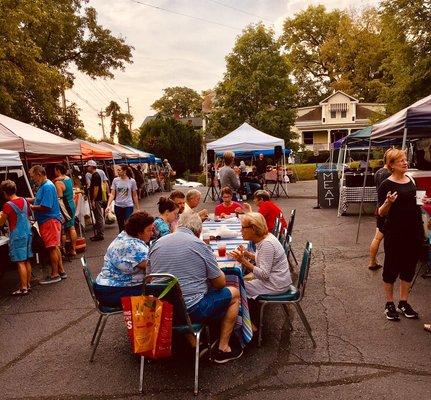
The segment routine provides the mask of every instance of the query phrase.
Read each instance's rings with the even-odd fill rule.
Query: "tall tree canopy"
[[[185,87],[169,87],[164,89],[164,95],[153,103],[151,107],[163,116],[168,118],[173,117],[185,118],[190,117],[195,117],[201,115],[202,105],[202,97],[193,89]]]
[[[293,68],[293,74],[299,90],[297,100],[299,106],[315,104],[334,90],[342,90],[356,97],[369,102],[378,101],[380,93],[386,88],[387,82],[381,67],[386,54],[381,35],[380,19],[376,9],[372,8],[365,9],[360,13],[350,14],[346,11],[335,10],[328,12],[323,5],[310,7],[285,21],[282,41],[286,48],[288,58]]]
[[[72,137],[79,132],[80,124],[74,104],[67,106],[65,111],[60,105],[58,100],[62,92],[73,85],[73,76],[69,69],[73,64],[82,72],[92,77],[113,77],[112,70],[123,69],[126,62],[131,62],[131,47],[125,44],[124,39],[114,37],[111,32],[98,24],[96,11],[91,7],[87,7],[87,0],[1,0],[0,5],[0,87],[0,112],[28,123],[33,123],[39,127],[66,137]]]
[[[216,106],[209,118],[208,130],[216,136],[221,136],[236,128],[245,121],[268,134],[283,138],[288,142],[294,137],[289,128],[294,122],[294,113],[292,106],[294,101],[295,89],[289,77],[291,69],[286,59],[281,53],[280,43],[274,37],[274,32],[260,24],[255,26],[248,26],[237,40],[231,53],[226,57],[227,69],[223,79],[216,88]]]
[[[168,159],[173,167],[178,173],[182,173],[187,170],[194,171],[199,171],[202,142],[202,134],[194,130],[191,125],[182,123],[170,118],[158,117],[141,126],[140,131],[138,146],[141,149]]]
[[[383,67],[391,83],[383,95],[387,104],[388,112],[392,113],[431,93],[431,0],[384,0],[381,5],[381,12],[383,31],[383,36],[388,55],[384,62]]]

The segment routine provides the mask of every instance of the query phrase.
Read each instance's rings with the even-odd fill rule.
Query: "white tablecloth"
[[[349,203],[360,203],[362,198],[362,187],[349,187],[343,186],[340,192],[341,212],[344,213],[347,211]],[[363,201],[369,203],[369,202],[376,203],[378,199],[376,187],[373,186],[369,187],[364,187],[364,197]]]

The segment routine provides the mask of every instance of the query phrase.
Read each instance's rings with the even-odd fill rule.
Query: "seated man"
[[[257,167],[253,166],[251,171],[247,173],[246,177],[242,178],[245,186],[247,197],[252,196],[256,190],[257,190],[261,189],[260,178],[260,176],[257,171]]]
[[[239,358],[243,353],[240,346],[230,347],[229,342],[239,310],[239,290],[233,287],[226,287],[225,275],[219,268],[215,257],[209,246],[199,239],[202,228],[202,222],[197,214],[188,212],[181,215],[177,231],[162,237],[152,246],[149,256],[149,273],[169,273],[177,277],[182,291],[186,306],[192,322],[200,322],[210,319],[221,319],[221,326],[219,343],[214,362],[222,363]]]
[[[258,212],[264,216],[269,232],[272,232],[274,228],[276,218],[282,215],[281,222],[281,228],[284,229],[287,225],[286,221],[283,216],[283,212],[278,205],[271,201],[269,193],[265,190],[259,190],[254,193],[253,197],[253,201],[258,207]],[[252,212],[251,206],[244,202],[244,212]]]
[[[208,210],[204,209],[198,212],[196,210],[200,202],[201,198],[201,193],[196,189],[192,189],[187,192],[186,197],[186,202],[184,206],[184,213],[197,213],[203,222],[204,221],[208,218]]]

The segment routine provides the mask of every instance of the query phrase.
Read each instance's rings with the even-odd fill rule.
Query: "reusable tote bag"
[[[158,298],[150,295],[123,297],[122,300],[123,313],[128,335],[131,341],[132,348],[132,352],[143,356],[155,359],[169,357],[171,357],[173,308],[172,304],[161,300],[178,281],[172,279]]]

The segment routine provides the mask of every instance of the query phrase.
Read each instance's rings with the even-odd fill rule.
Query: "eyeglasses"
[[[245,229],[250,228],[253,226],[251,225],[247,226],[241,226],[241,229]]]

